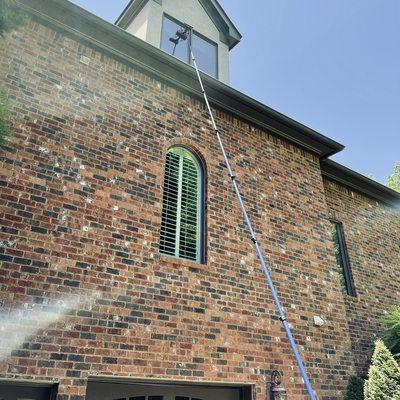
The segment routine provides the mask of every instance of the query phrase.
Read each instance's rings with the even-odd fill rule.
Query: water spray
[[[23,307],[19,309],[11,311],[2,310],[0,313],[0,363],[11,355],[12,351],[20,348],[23,343],[55,323],[65,316],[67,316],[73,311],[85,306],[90,306],[100,297],[100,293],[95,292],[85,296],[78,295],[66,297],[65,298],[47,302],[44,304],[31,304],[25,303]]]
[[[311,400],[317,400],[309,379],[295,340],[292,333],[283,308],[280,302],[277,292],[270,274],[269,269],[259,243],[258,242],[249,216],[240,192],[236,177],[231,166],[218,128],[206,93],[198,66],[189,40],[188,42],[191,59],[193,63],[204,99],[212,124],[215,135],[220,147],[225,163],[230,178],[246,223],[250,236],[252,242],[255,249],[268,285],[274,300],[274,302],[279,314],[279,318],[282,323],[289,342],[291,346],[305,385]],[[175,37],[168,39],[175,44],[172,55],[174,55],[176,48],[180,41],[186,41],[192,28],[186,25],[185,27],[177,31]]]

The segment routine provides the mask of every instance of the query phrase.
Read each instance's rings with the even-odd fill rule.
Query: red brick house
[[[365,373],[382,314],[398,303],[400,287],[399,249],[400,237],[399,194],[328,159],[344,146],[229,87],[229,50],[240,41],[240,34],[216,0],[176,1],[172,10],[170,0],[132,1],[114,26],[65,0],[23,0],[20,5],[31,15],[26,25],[0,39],[0,83],[12,100],[12,137],[1,151],[0,313],[0,399],[114,400],[267,399],[271,371],[280,370],[289,399],[307,399],[306,393],[249,239],[244,222],[211,129],[196,77],[184,47],[174,48],[168,38],[176,27],[186,23],[192,27],[190,40],[198,53],[206,87],[243,194],[315,390],[319,399],[342,399],[349,372]]]

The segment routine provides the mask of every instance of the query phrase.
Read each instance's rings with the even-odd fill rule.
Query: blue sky
[[[385,183],[387,176],[392,173],[395,162],[400,162],[400,0],[253,0],[245,2],[236,0],[218,0],[244,36],[242,42],[231,52],[231,85],[237,89],[345,145],[347,149],[332,158],[362,174],[372,174],[376,180]],[[126,0],[101,1],[95,0],[73,0],[76,4],[113,23],[129,1]]]

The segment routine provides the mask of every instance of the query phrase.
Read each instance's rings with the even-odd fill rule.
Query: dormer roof
[[[222,42],[226,43],[229,47],[230,50],[239,43],[242,37],[242,36],[236,27],[225,12],[217,0],[198,0],[220,33]],[[131,0],[114,24],[125,30],[132,21],[139,13],[147,3],[149,1],[154,1],[162,5],[162,0]]]

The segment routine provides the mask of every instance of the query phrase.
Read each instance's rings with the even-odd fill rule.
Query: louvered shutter
[[[176,252],[177,224],[178,210],[179,188],[180,162],[180,156],[171,152],[168,152],[167,157],[165,171],[163,206],[162,217],[160,248],[161,253],[174,256]]]
[[[188,150],[181,148],[173,148],[167,154],[164,184],[164,190],[162,220],[161,230],[160,249],[161,253],[185,259],[197,261],[201,261],[201,205],[202,183],[201,168],[195,157]]]

